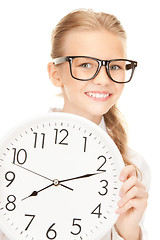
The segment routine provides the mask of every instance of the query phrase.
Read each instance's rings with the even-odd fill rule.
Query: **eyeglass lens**
[[[83,57],[76,57],[78,58],[74,58],[72,62],[72,73],[73,77],[74,77],[81,80],[85,80],[93,78],[95,74],[96,74],[99,67],[98,61],[97,61],[94,59],[87,58]],[[133,70],[131,62],[126,60],[122,60],[118,61],[110,61],[108,69],[110,77],[115,81],[120,82],[125,82],[129,81],[133,73]]]

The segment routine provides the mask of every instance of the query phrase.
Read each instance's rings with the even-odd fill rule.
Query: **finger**
[[[137,177],[133,176],[132,176],[124,182],[120,190],[119,194],[121,197],[125,195],[131,188],[135,186],[140,188],[144,190],[145,190],[145,186],[139,181]]]
[[[132,188],[119,200],[118,205],[120,207],[124,206],[128,201],[134,198],[144,199],[148,199],[148,193],[146,191],[135,186]]]
[[[130,177],[132,176],[136,176],[136,168],[132,165],[127,165],[129,166],[124,167],[121,172],[120,175],[119,179],[121,180],[119,181],[124,181]]]
[[[116,212],[117,214],[121,214],[132,208],[136,208],[138,210],[142,212],[144,212],[145,208],[146,210],[147,204],[147,199],[130,199],[125,205],[117,209]]]

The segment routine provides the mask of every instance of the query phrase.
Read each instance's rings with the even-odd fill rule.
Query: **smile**
[[[110,95],[109,93],[105,92],[99,92],[95,91],[97,92],[91,91],[89,92],[85,92],[86,95],[91,98],[95,100],[99,100],[104,101],[108,99]]]

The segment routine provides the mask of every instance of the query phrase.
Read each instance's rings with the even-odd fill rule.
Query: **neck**
[[[88,114],[78,112],[74,111],[75,112],[67,110],[66,111],[65,106],[62,110],[62,112],[69,113],[73,114],[78,115],[87,119],[93,122],[98,125],[99,125],[102,119],[102,116],[96,115],[93,116],[92,114],[92,116]]]

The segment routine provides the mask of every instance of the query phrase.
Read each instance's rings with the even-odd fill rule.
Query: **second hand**
[[[15,166],[19,167],[32,173],[46,179],[52,182],[53,182],[53,180],[40,174],[33,171],[24,167],[14,163],[12,164],[17,165]]]

